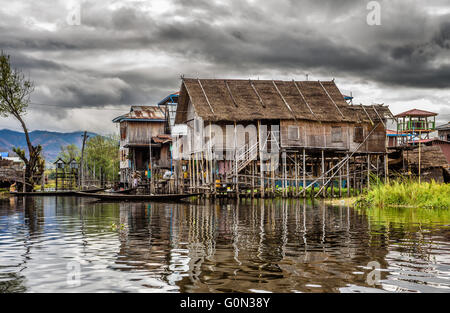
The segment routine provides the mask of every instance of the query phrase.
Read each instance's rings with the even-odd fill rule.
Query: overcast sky
[[[180,76],[210,78],[292,79],[303,80],[308,73],[310,80],[329,80],[335,78],[338,86],[344,93],[352,92],[356,103],[370,104],[381,103],[388,104],[394,114],[414,107],[440,113],[439,122],[450,121],[450,0],[421,1],[407,0],[376,1],[380,4],[380,25],[368,25],[367,17],[374,22],[374,9],[367,9],[367,0],[250,0],[222,1],[206,0],[184,1],[179,0],[115,1],[19,1],[0,0],[0,48],[12,56],[13,65],[22,69],[35,83],[36,87],[26,120],[30,128],[60,131],[87,130],[105,134],[117,131],[111,119],[129,110],[132,104],[153,105],[168,94],[180,90]],[[0,128],[21,129],[17,121],[0,118]]]

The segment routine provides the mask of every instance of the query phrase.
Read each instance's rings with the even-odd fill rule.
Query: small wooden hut
[[[132,106],[129,113],[119,116],[112,121],[120,124],[120,182],[124,184],[131,184],[133,176],[139,176],[144,180],[156,175],[160,174],[171,166],[170,146],[171,142],[171,137],[167,132],[169,119],[166,105],[160,105],[158,106]]]

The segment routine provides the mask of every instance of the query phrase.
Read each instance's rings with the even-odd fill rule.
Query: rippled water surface
[[[25,198],[0,200],[0,292],[250,292],[362,292],[385,291],[416,292],[450,292],[450,210],[435,211],[411,209],[375,209],[357,210],[344,206],[330,206],[298,200],[242,200],[238,203],[230,202],[205,203],[103,203],[71,197]]]

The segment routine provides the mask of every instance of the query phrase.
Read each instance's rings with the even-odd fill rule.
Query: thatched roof
[[[353,122],[370,121],[368,114],[372,117],[373,121],[379,120],[377,114],[372,108],[365,113],[361,107],[348,105],[343,96],[333,81],[292,81],[203,79],[184,78],[182,81],[175,123],[180,124],[185,123],[187,114],[188,102],[191,101],[197,114],[205,121],[239,121],[293,119],[302,120],[309,120],[329,122]],[[385,112],[390,112],[387,106],[377,106],[376,111],[385,119]]]

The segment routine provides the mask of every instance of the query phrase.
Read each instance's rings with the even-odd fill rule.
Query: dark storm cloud
[[[164,15],[145,8],[146,2],[134,1],[112,8],[107,4],[116,5],[118,1],[107,2],[83,1],[81,26],[70,26],[65,23],[66,8],[61,4],[52,6],[48,4],[39,10],[25,8],[19,17],[0,10],[0,47],[16,57],[16,65],[31,73],[39,88],[34,98],[36,102],[58,104],[63,108],[154,103],[163,96],[179,87],[179,74],[228,76],[232,73],[244,78],[251,75],[269,72],[284,75],[307,72],[331,78],[335,76],[371,81],[383,85],[417,88],[447,88],[450,84],[450,67],[448,63],[450,32],[450,15],[430,16],[420,1],[415,3],[380,1],[382,8],[382,26],[370,26],[366,25],[367,1],[355,0],[299,1],[295,0],[255,2],[237,1],[221,2],[198,0],[194,1],[174,1]],[[32,26],[26,18],[30,17],[56,24],[54,31]],[[164,54],[166,64],[160,65],[153,61],[153,53],[155,58]],[[141,53],[150,55],[148,59],[142,58]],[[442,6],[441,1],[430,2]]]

